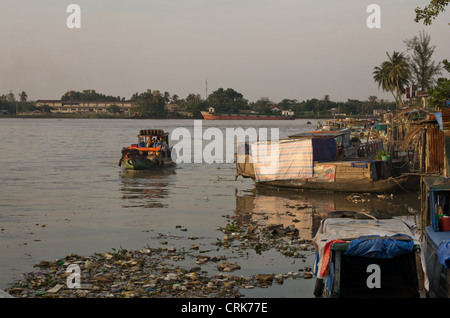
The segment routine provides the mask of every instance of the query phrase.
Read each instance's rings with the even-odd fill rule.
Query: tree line
[[[330,100],[330,95],[326,94],[321,98],[313,98],[301,101],[286,98],[276,102],[263,98],[250,103],[242,94],[232,88],[220,88],[213,92],[205,99],[199,94],[190,93],[185,98],[181,98],[176,94],[149,89],[141,93],[134,93],[128,101],[132,102],[131,114],[137,117],[154,118],[165,118],[169,117],[182,118],[187,117],[202,118],[200,111],[206,111],[210,107],[214,107],[216,112],[229,113],[234,113],[242,111],[250,111],[262,114],[270,114],[279,112],[283,110],[292,110],[296,116],[305,118],[358,115],[363,116],[372,115],[374,109],[393,110],[396,106],[394,102],[379,99],[375,96],[370,96],[365,100],[349,99],[344,102]],[[44,114],[52,112],[52,108],[47,105],[37,106],[35,102],[27,100],[27,93],[23,91],[16,96],[11,92],[0,96],[0,111],[4,114],[19,114],[34,111],[38,111]],[[91,89],[81,91],[69,91],[62,95],[61,100],[66,101],[72,100],[107,101],[113,102],[125,101],[125,97],[106,95]],[[109,114],[116,114],[120,116],[120,107],[113,104],[108,108]],[[169,105],[176,106],[176,112],[169,112]]]

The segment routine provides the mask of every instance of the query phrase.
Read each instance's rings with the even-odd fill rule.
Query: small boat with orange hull
[[[172,160],[172,156],[171,154],[172,148],[169,147],[169,142],[168,133],[160,129],[151,129],[147,130],[140,130],[138,136],[138,143],[122,149],[122,156],[119,162],[119,166],[123,166],[127,169],[138,170],[143,170],[160,169],[169,167],[173,167],[176,163]]]

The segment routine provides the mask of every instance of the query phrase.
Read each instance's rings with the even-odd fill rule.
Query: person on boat
[[[142,137],[138,137],[138,147],[141,148],[145,147],[145,143],[143,138]]]
[[[160,137],[158,137],[155,141],[153,145],[153,149],[154,148],[158,149],[158,147],[162,148],[163,146],[163,144]]]

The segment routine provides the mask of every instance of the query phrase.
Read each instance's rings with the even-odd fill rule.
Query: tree
[[[140,115],[141,116],[145,117],[160,118],[165,116],[167,112],[165,107],[165,103],[163,95],[157,90],[152,92],[149,88],[146,92],[139,94],[134,94],[132,98],[133,102],[134,102],[131,111]]]
[[[439,75],[441,68],[440,63],[436,64],[432,59],[433,54],[436,46],[430,44],[431,37],[424,31],[420,31],[419,36],[415,36],[412,38],[404,41],[408,51],[412,53],[409,57],[409,65],[412,79],[422,92],[425,92],[432,87],[435,81],[435,76]]]
[[[396,93],[396,101],[400,106],[403,105],[402,95],[407,84],[409,79],[410,74],[409,67],[407,60],[403,53],[395,51],[391,55],[387,52],[388,59],[382,63],[380,67],[375,67],[373,74],[375,82],[385,90],[391,91],[394,96],[394,86]]]
[[[445,7],[449,4],[450,0],[431,0],[429,4],[424,8],[422,9],[418,7],[415,10],[416,16],[414,20],[415,22],[419,22],[422,20],[425,25],[431,25],[433,20],[437,17],[440,13],[445,11]]]
[[[253,103],[251,103],[251,109],[261,114],[269,114],[271,113],[271,109],[270,109],[274,104],[269,99],[265,98],[260,98],[260,99]]]
[[[202,110],[206,110],[207,104],[207,102],[203,100],[202,99],[200,95],[201,94],[195,94],[191,93],[186,97],[185,102],[185,107],[188,112],[192,113],[194,118],[202,118],[201,112]]]
[[[248,100],[244,99],[242,94],[238,92],[233,89],[229,88],[225,90],[223,88],[219,88],[219,89],[210,94],[207,99],[208,103],[212,106],[218,111],[227,112],[235,112],[241,109],[248,109]]]
[[[445,101],[450,100],[450,79],[442,77],[438,79],[436,84],[433,88],[429,90],[430,100],[430,105],[438,108],[444,106]],[[445,70],[450,73],[450,63],[445,59],[446,60],[442,61]]]
[[[20,102],[24,103],[25,102],[26,102],[28,97],[25,91],[23,91],[17,95],[19,95],[19,98]]]
[[[375,67],[373,73],[372,73],[374,81],[378,84],[378,89],[382,88],[382,91],[386,92],[390,92],[393,96],[397,104],[398,102],[397,98],[394,93],[395,89],[395,84],[390,81],[387,70],[381,65]]]
[[[107,109],[109,113],[116,114],[121,112],[119,111],[121,111],[119,106],[115,104],[111,104]]]
[[[84,90],[80,92],[78,91],[69,91],[64,94],[61,98],[61,100],[87,100],[92,101],[96,100],[115,101],[119,101],[121,96],[117,97],[111,96],[99,93],[92,89],[87,89],[89,90]]]

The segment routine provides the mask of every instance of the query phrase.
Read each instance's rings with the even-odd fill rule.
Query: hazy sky
[[[392,100],[391,94],[382,93],[372,79],[372,69],[386,59],[386,51],[407,51],[403,41],[425,30],[431,37],[432,44],[436,45],[434,60],[450,59],[450,7],[429,26],[414,22],[414,8],[427,5],[430,0],[320,0],[111,0],[0,0],[2,17],[0,21],[0,94],[26,92],[30,99],[58,99],[68,90],[94,89],[101,93],[128,98],[134,93],[150,89],[186,97],[190,93],[200,94],[205,99],[207,79],[209,93],[219,88],[233,88],[252,102],[264,96],[275,102],[288,98],[300,100],[328,95],[335,101],[345,101],[349,98],[364,100],[370,95]],[[65,9],[71,2],[81,7],[81,29],[69,29],[65,23],[69,15]],[[381,7],[381,29],[370,29],[365,22],[370,14],[365,11],[372,2]]]

